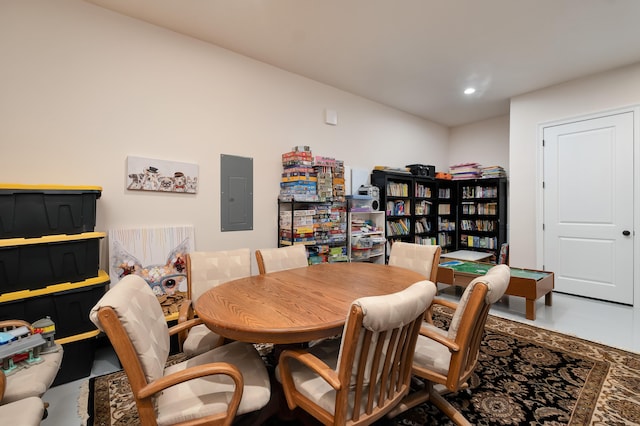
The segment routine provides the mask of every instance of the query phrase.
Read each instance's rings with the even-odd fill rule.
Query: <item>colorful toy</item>
[[[53,337],[55,333],[55,324],[48,317],[32,323],[31,328],[23,326],[7,330],[0,332],[0,359],[2,362],[2,369],[5,375],[10,375],[18,369],[20,363],[24,362],[28,364],[36,364],[43,361],[40,355],[55,349],[55,343]]]

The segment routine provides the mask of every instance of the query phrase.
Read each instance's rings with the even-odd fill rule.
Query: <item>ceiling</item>
[[[508,114],[510,97],[602,71],[640,62],[640,0],[297,0],[85,0],[100,6],[222,47],[263,62],[450,127]],[[468,85],[478,89],[473,95],[464,95],[463,91]]]

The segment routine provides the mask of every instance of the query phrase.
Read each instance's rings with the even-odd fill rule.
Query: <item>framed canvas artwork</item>
[[[187,288],[186,254],[194,250],[194,231],[192,226],[174,226],[172,227],[113,229],[109,230],[109,272],[111,285],[116,285],[126,275],[135,274],[141,276],[148,284],[158,298],[166,314],[177,312],[179,304],[186,296]]]
[[[143,157],[127,156],[127,176],[126,185],[127,189],[132,190],[189,193],[196,193],[198,184],[198,165],[194,164],[163,160],[153,159]]]

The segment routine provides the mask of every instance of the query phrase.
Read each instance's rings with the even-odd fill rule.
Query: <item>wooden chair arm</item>
[[[142,398],[147,398],[172,386],[198,378],[213,375],[228,375],[234,382],[236,387],[233,399],[238,395],[238,404],[242,395],[244,385],[243,376],[237,366],[224,362],[215,362],[192,367],[164,376],[140,389],[137,397]]]
[[[282,377],[286,376],[291,378],[291,374],[289,364],[289,359],[295,359],[314,371],[336,390],[341,389],[341,383],[337,374],[334,370],[321,360],[305,350],[293,349],[289,349],[282,352],[279,358],[279,366]]]
[[[195,312],[193,308],[193,302],[189,299],[185,299],[180,306],[178,320],[178,324],[183,323],[196,318]],[[188,335],[188,329],[178,331],[178,344],[181,352],[182,351],[183,345]]]
[[[455,311],[458,307],[458,303],[444,299],[438,298],[434,298],[433,303],[432,301],[432,306],[437,304],[442,306],[447,307]]]
[[[201,319],[199,318],[195,318],[193,319],[187,320],[184,322],[180,322],[173,326],[169,328],[169,334],[172,335],[186,331],[195,326],[203,323]]]
[[[434,305],[438,305],[446,307],[455,311],[459,305],[457,303],[443,299],[438,298],[434,298],[431,305],[428,309],[425,314],[425,319],[428,323],[433,324],[432,317],[432,310]]]
[[[193,308],[193,302],[189,299],[185,299],[182,303],[179,310],[178,323],[183,322],[196,317],[195,312]]]
[[[451,352],[457,352],[460,350],[460,346],[456,342],[449,339],[445,336],[433,330],[426,327],[421,327],[420,331],[420,335],[431,339],[442,345],[447,347]]]

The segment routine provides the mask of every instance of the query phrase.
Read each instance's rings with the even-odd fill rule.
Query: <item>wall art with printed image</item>
[[[125,228],[109,230],[109,272],[111,285],[116,285],[124,276],[132,274],[138,275],[144,279],[156,295],[166,315],[177,313],[181,301],[186,297],[187,287],[186,254],[194,250],[194,226],[187,226],[175,226],[147,228]]]
[[[132,190],[189,193],[196,193],[198,184],[198,165],[194,164],[132,156],[127,156],[127,189]]]

